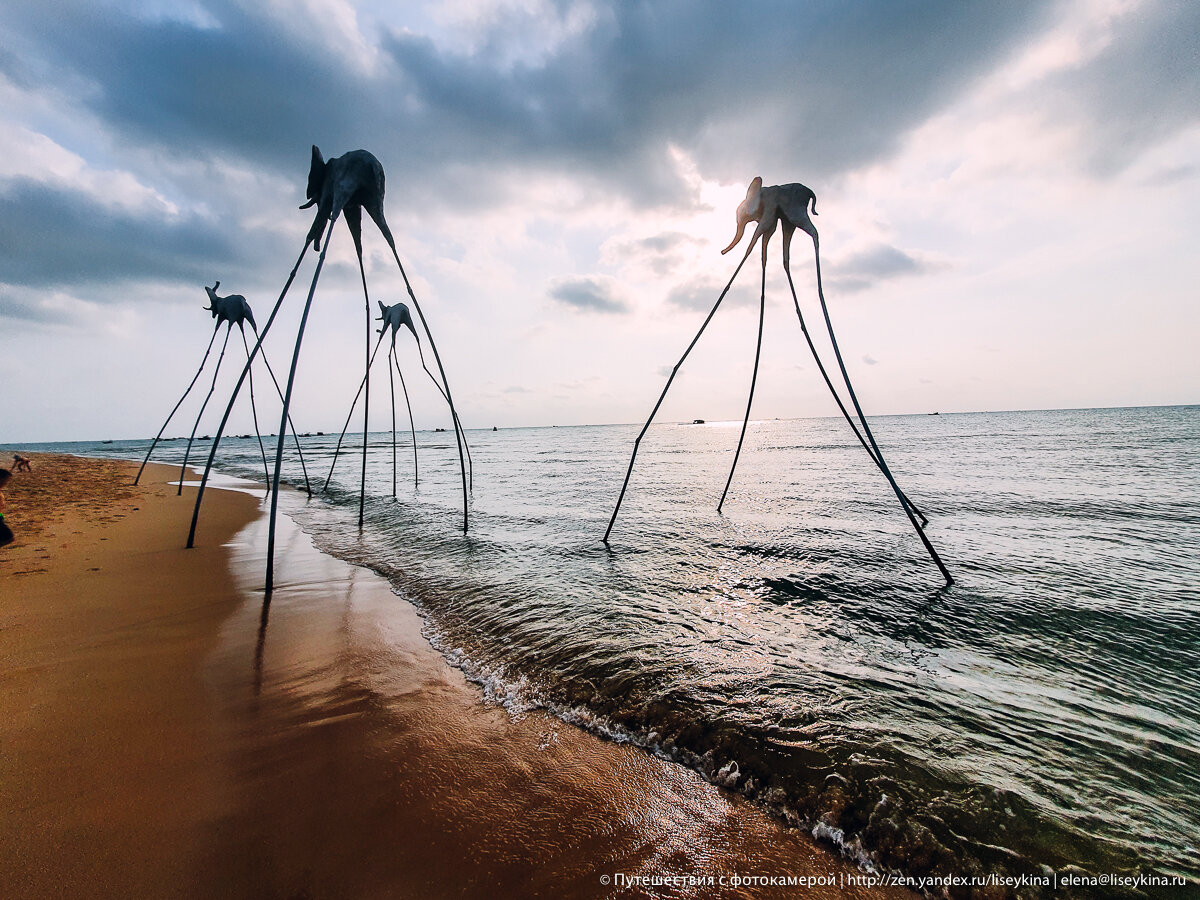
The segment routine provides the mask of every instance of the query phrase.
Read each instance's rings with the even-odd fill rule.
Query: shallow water
[[[723,516],[715,512],[741,423],[656,426],[647,434],[610,547],[600,544],[637,432],[636,425],[468,431],[474,466],[470,532],[462,534],[461,490],[452,433],[418,433],[421,485],[413,487],[411,449],[400,436],[396,497],[393,501],[391,435],[372,433],[365,528],[357,529],[359,448],[342,455],[329,493],[296,514],[324,549],[378,570],[424,611],[434,644],[511,709],[543,705],[567,719],[696,767],[841,847],[864,866],[913,873],[1158,873],[1200,879],[1200,418],[1200,407],[878,417],[872,426],[902,487],[930,518],[928,533],[957,580],[946,589],[886,483],[840,418],[752,422]],[[226,439],[219,459],[226,472],[262,477],[257,441]],[[310,478],[319,487],[328,471],[336,437],[303,438]],[[45,446],[74,452],[139,456],[145,441]],[[156,450],[155,460],[181,459],[183,441]],[[301,483],[299,464],[289,456],[285,476]]]

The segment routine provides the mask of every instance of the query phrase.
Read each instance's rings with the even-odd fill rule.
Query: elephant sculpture
[[[188,443],[181,467],[177,495],[182,493],[183,483],[192,446],[199,423],[215,388],[221,364],[233,326],[238,326],[246,353],[248,368],[251,360],[251,352],[244,331],[244,324],[248,323],[257,336],[257,328],[251,307],[243,295],[233,294],[222,297],[216,293],[221,281],[215,281],[212,287],[204,286],[210,305],[203,308],[210,312],[215,321],[214,329],[200,366],[187,388],[165,421],[150,446],[133,484],[138,484],[143,471],[167,426],[194,386],[203,370],[218,332],[223,323],[227,326],[226,336],[214,371],[212,384],[196,418]],[[266,456],[258,423],[254,394],[252,370],[248,369],[250,384],[251,407],[256,434],[266,469]],[[305,465],[298,438],[293,425],[291,429],[304,474],[306,490],[311,494]],[[264,352],[263,360],[282,402],[282,391]]]
[[[850,380],[834,331],[824,295],[821,275],[818,232],[809,214],[817,215],[815,191],[803,184],[795,183],[764,187],[761,177],[755,176],[749,185],[744,199],[736,211],[736,235],[722,253],[727,253],[740,243],[749,222],[756,222],[757,226],[739,264],[697,333],[672,371],[655,406],[637,438],[617,503],[602,541],[607,546],[631,476],[639,446],[680,368],[709,324],[756,244],[762,238],[762,280],[757,346],[747,406],[731,469],[717,509],[722,510],[741,452],[752,404],[760,360],[765,309],[766,270],[769,241],[777,229],[782,227],[782,261],[801,328],[818,368],[839,408],[869,456],[889,483],[925,548],[948,584],[954,583],[952,577],[923,530],[928,520],[899,487],[874,437]],[[819,300],[840,371],[857,416],[857,423],[847,409],[825,368],[808,331],[799,303],[790,269],[791,240],[797,227],[808,234],[813,240]]]
[[[270,329],[310,246],[320,251],[297,332],[283,405],[283,422],[288,417],[302,342],[315,292],[337,220],[344,215],[354,242],[363,287],[366,322],[364,387],[366,395],[363,428],[363,480],[360,488],[359,525],[363,525],[364,515],[370,376],[370,367],[373,354],[370,347],[371,308],[362,254],[361,213],[364,208],[376,224],[391,250],[435,357],[440,375],[439,387],[451,408],[459,454],[463,499],[463,530],[469,528],[467,464],[464,455],[465,436],[454,408],[451,392],[437,346],[397,251],[394,239],[384,216],[385,175],[379,160],[367,150],[354,150],[326,161],[317,146],[313,144],[305,202],[299,209],[316,208],[316,213],[300,253],[235,387],[221,424],[216,433],[197,495],[187,547],[194,546],[196,528],[205,488],[218,445],[234,401],[249,370],[250,364]],[[281,422],[272,481],[273,491],[269,516],[266,580],[265,587],[268,596],[272,590],[275,535],[284,428]],[[324,234],[328,223],[329,235]]]
[[[216,290],[221,282],[215,281],[213,288],[205,287],[210,303],[205,309],[211,311],[213,318],[217,319],[217,325],[223,322],[237,325],[244,330],[244,323],[249,322],[253,331],[257,332],[257,328],[252,311],[246,298],[239,294],[233,294],[223,297],[216,294]]]

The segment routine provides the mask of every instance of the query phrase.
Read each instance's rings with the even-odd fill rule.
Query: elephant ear
[[[313,205],[319,199],[324,182],[327,165],[318,147],[313,144],[311,164],[306,193],[307,202],[299,209],[305,209]]]
[[[755,176],[748,187],[745,198],[736,211],[737,226],[736,235],[729,245],[721,253],[726,254],[739,243],[743,236],[746,224],[751,221],[758,221],[762,214],[762,176]]]

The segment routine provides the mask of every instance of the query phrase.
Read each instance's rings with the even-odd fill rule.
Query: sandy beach
[[[265,537],[256,490],[214,490],[204,512],[195,550],[183,550],[194,487],[175,497],[176,468],[153,465],[135,489],[131,463],[40,454],[6,492],[16,542],[0,554],[0,654],[3,658],[0,892],[6,897],[105,896],[381,897],[910,896],[849,884],[860,873],[809,839],[689,770],[626,745],[607,742],[534,710],[516,715],[491,703],[421,637],[421,617],[377,575],[320,553],[290,520],[283,519],[276,589],[266,609],[261,591]],[[719,886],[733,876],[830,879],[832,887]],[[664,876],[682,876],[672,885],[631,884]]]

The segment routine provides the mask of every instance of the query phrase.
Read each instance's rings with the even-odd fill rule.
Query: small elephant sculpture
[[[403,326],[407,326],[420,344],[410,311],[407,305],[401,302],[386,307],[381,301],[377,301],[380,309],[380,315],[381,327],[377,333],[382,336],[387,328],[391,329],[393,347],[399,329]]]
[[[223,322],[229,323],[230,327],[236,323],[244,332],[244,323],[249,322],[253,331],[257,332],[257,327],[249,303],[243,295],[233,294],[223,297],[216,294],[216,290],[221,283],[217,280],[211,288],[205,287],[210,303],[205,309],[211,311],[213,317],[217,319],[218,326]]]
[[[317,204],[317,212],[306,240],[318,251],[326,224],[339,213],[343,213],[354,240],[356,249],[361,257],[361,210],[365,208],[390,245],[395,246],[385,219],[383,209],[385,178],[382,166],[373,154],[365,150],[354,150],[326,161],[317,146],[313,144],[311,164],[306,193],[307,202],[298,208],[302,210]]]
[[[783,224],[783,264],[785,269],[790,271],[790,242],[795,229],[799,228],[809,234],[816,243],[819,235],[809,216],[810,204],[813,216],[817,214],[815,193],[805,185],[797,183],[764,187],[760,176],[756,176],[749,185],[745,198],[736,210],[737,230],[733,242],[720,252],[725,255],[739,243],[749,222],[754,221],[758,223],[750,245],[750,249],[760,237],[764,238],[763,254],[766,259],[766,245],[778,225]]]

